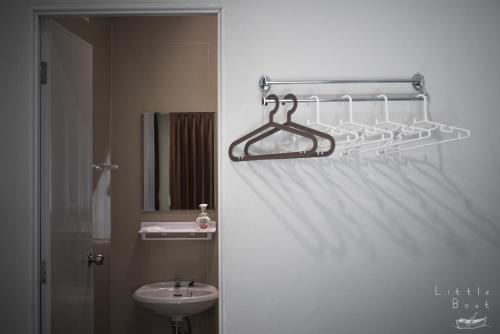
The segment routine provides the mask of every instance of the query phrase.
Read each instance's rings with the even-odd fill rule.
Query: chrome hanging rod
[[[415,90],[419,92],[424,92],[425,82],[424,77],[421,73],[416,73],[410,78],[369,79],[353,79],[345,80],[341,79],[327,80],[305,80],[283,81],[273,81],[270,77],[266,75],[262,75],[258,83],[259,87],[263,93],[268,92],[271,88],[272,85],[295,84],[340,84],[373,83],[411,83]]]
[[[415,95],[387,95],[387,99],[390,101],[413,101],[422,100],[422,98]],[[364,102],[375,101],[384,101],[384,98],[372,95],[352,95],[352,101]],[[343,94],[338,96],[327,96],[319,97],[319,102],[349,102],[348,98],[342,98]],[[302,96],[303,97],[297,97],[297,102],[317,102],[317,100],[307,96],[306,97]],[[275,100],[262,99],[262,103],[275,103]],[[287,99],[279,99],[279,102],[284,103],[289,103],[294,101]],[[429,94],[423,94],[427,96]]]

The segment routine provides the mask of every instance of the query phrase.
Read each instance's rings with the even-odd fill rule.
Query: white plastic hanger
[[[334,136],[337,148],[340,145],[345,145],[356,142],[359,138],[358,133],[344,129],[340,129],[325,123],[322,123],[320,119],[320,101],[318,96],[313,95],[309,97],[316,100],[316,109],[315,113],[316,119],[314,123],[307,119],[307,125],[322,131],[326,130],[332,135]]]
[[[411,150],[429,146],[462,140],[469,138],[471,134],[470,130],[441,123],[429,120],[428,117],[428,103],[426,95],[422,94],[418,94],[417,97],[421,97],[423,100],[423,104],[424,116],[422,121],[417,121],[415,118],[410,126],[426,129],[433,134],[439,134],[440,131],[447,138],[445,139],[432,141],[405,147],[398,147],[398,145],[393,148],[391,146],[385,153],[393,153]],[[418,140],[412,141],[417,143],[428,137]],[[450,138],[451,135],[455,135],[454,136]]]
[[[384,146],[381,150],[377,150],[376,154],[381,155],[390,151],[399,150],[401,146],[409,143],[423,140],[431,136],[431,132],[429,129],[416,125],[408,125],[390,120],[389,116],[388,99],[386,95],[382,94],[377,97],[384,99],[384,120],[380,121],[376,120],[374,127],[383,127],[394,132],[394,140]]]
[[[422,97],[424,104],[424,119],[417,122],[415,118],[412,125],[419,125],[421,126],[430,125],[431,129],[432,130],[436,129],[446,133],[458,132],[458,137],[452,141],[465,139],[471,136],[470,130],[441,123],[429,120],[428,117],[428,101],[426,95],[422,94],[418,94],[417,97]],[[444,141],[448,143],[448,140]]]
[[[340,153],[343,156],[347,156],[353,153],[361,153],[380,149],[380,144],[385,143],[394,138],[394,132],[383,129],[356,122],[353,119],[353,103],[351,95],[345,95],[341,98],[347,98],[349,101],[349,121],[346,122],[340,121],[340,127],[350,126],[355,128],[353,131],[361,133],[358,141],[348,146],[346,150]]]
[[[378,117],[375,121],[375,123],[374,127],[377,128],[382,128],[389,131],[393,131],[394,137],[398,136],[400,132],[404,131],[407,127],[407,125],[402,123],[391,121],[390,122],[389,118],[388,97],[384,94],[382,94],[377,96],[377,98],[383,98],[384,100],[384,120],[379,122]]]

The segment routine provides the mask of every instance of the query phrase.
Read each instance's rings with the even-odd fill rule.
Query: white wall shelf
[[[140,228],[138,232],[141,236],[142,240],[211,240],[213,235],[216,231],[216,221],[211,221],[207,229],[200,229],[196,223],[197,222],[141,222]]]

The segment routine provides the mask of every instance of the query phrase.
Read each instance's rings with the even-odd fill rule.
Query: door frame
[[[34,334],[42,334],[41,323],[42,316],[41,283],[41,246],[44,235],[41,226],[42,214],[47,215],[48,202],[44,201],[41,170],[41,159],[42,143],[47,141],[48,134],[43,127],[44,114],[42,115],[40,87],[41,35],[41,20],[45,17],[70,16],[168,16],[183,15],[212,14],[217,15],[218,25],[218,58],[217,85],[218,89],[217,116],[217,181],[218,243],[218,279],[219,297],[218,320],[219,334],[223,333],[223,323],[222,250],[221,243],[222,235],[221,226],[223,218],[222,209],[222,176],[223,134],[222,128],[224,87],[222,83],[223,71],[223,8],[218,6],[198,7],[182,7],[165,4],[154,4],[132,5],[120,4],[103,6],[94,4],[84,5],[72,5],[60,4],[60,5],[31,6],[32,46],[32,91],[31,96],[33,119],[33,142],[34,154],[32,158],[34,174],[33,184],[34,188],[33,197],[34,208],[33,213],[33,276],[34,282],[33,287],[33,307],[34,319],[33,330]]]

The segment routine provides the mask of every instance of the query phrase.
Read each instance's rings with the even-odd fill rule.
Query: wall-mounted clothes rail
[[[299,85],[303,84],[307,85],[316,84],[361,84],[368,83],[366,84],[381,83],[411,83],[414,89],[419,92],[424,92],[425,84],[425,80],[423,74],[417,73],[409,78],[389,78],[367,79],[336,79],[314,80],[273,80],[267,75],[262,75],[259,80],[259,88],[264,93],[270,91],[272,85]]]
[[[251,161],[258,160],[327,157],[337,150],[342,158],[351,155],[372,152],[379,156],[417,149],[466,139],[471,136],[471,130],[431,120],[428,111],[429,95],[425,88],[425,81],[422,74],[418,73],[409,78],[306,80],[273,81],[266,74],[261,77],[258,84],[262,94],[263,111],[270,109],[268,122],[237,139],[231,144],[228,151],[230,159],[234,161]],[[307,95],[297,96],[289,92],[281,98],[270,92],[273,85],[292,85],[365,84],[386,83],[410,84],[418,92],[411,94],[393,94],[381,93],[370,95]],[[391,119],[391,101],[415,101],[421,109],[412,119],[404,123]],[[340,120],[326,122],[322,119],[320,109],[321,102],[347,102],[348,117],[343,113]],[[377,108],[375,120],[352,111],[359,106],[352,103],[356,101],[380,101],[384,103],[384,115]],[[291,120],[300,102],[316,104],[315,115],[311,118],[310,110],[305,125]],[[279,108],[286,112],[286,121],[280,124],[273,119]],[[401,105],[395,104],[393,109],[397,109]],[[274,140],[267,140],[270,136]],[[278,137],[273,135],[279,133]]]

